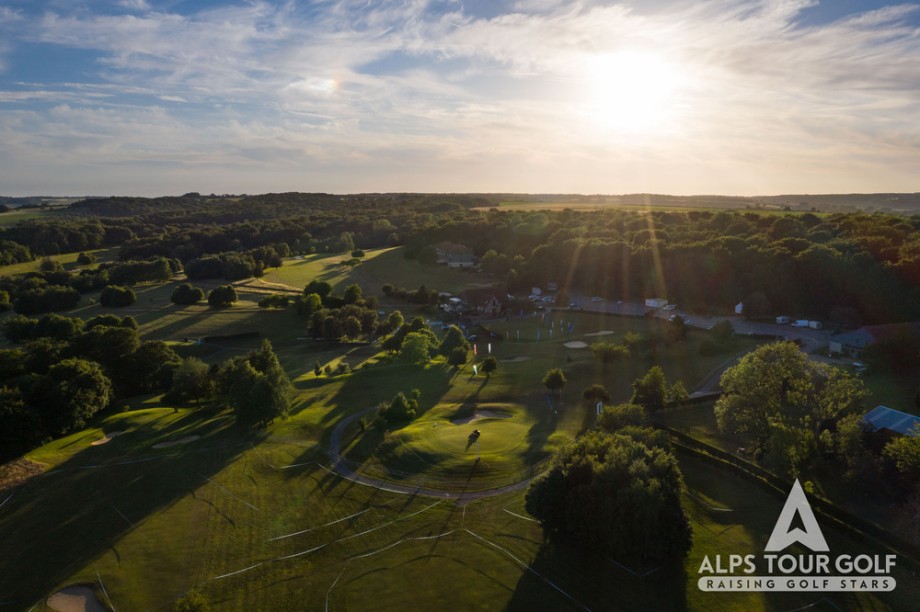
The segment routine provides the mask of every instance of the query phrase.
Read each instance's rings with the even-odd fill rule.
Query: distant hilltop
[[[757,196],[694,195],[688,196],[646,193],[613,195],[601,194],[533,194],[511,193],[435,194],[417,193],[382,193],[336,194],[290,192],[253,195],[241,194],[206,195],[187,193],[181,196],[141,197],[101,197],[97,196],[67,197],[50,196],[0,197],[0,205],[9,208],[62,208],[78,202],[77,209],[98,214],[133,214],[187,206],[207,202],[234,201],[274,201],[293,205],[306,203],[374,200],[418,202],[427,200],[452,203],[465,208],[527,208],[531,209],[592,208],[611,207],[679,209],[738,209],[804,212],[885,212],[911,215],[920,213],[920,193],[826,194],[796,194]]]

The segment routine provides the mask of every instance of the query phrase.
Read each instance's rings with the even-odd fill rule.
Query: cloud
[[[145,0],[118,0],[118,6],[130,10],[142,12],[146,12],[151,10],[149,3]]]
[[[919,164],[920,38],[911,22],[918,5],[893,6],[818,26],[798,24],[802,12],[816,3],[805,0],[703,0],[692,2],[565,3],[552,0],[518,0],[508,12],[467,9],[460,2],[414,1],[283,3],[258,1],[182,13],[153,8],[142,0],[125,0],[117,5],[140,14],[100,13],[59,8],[32,18],[0,7],[0,25],[15,19],[18,36],[34,43],[95,51],[102,59],[86,65],[87,83],[0,84],[0,103],[15,111],[0,119],[0,133],[10,145],[6,158],[40,159],[43,151],[56,150],[59,160],[101,168],[122,161],[166,167],[169,160],[204,168],[216,180],[235,177],[245,164],[258,164],[268,181],[302,181],[307,166],[316,169],[317,188],[348,191],[376,189],[373,180],[408,189],[513,190],[624,191],[722,191],[720,180],[742,193],[746,176],[753,192],[768,192],[818,179],[828,186],[835,172],[850,184],[876,176],[904,185],[911,181],[905,167]],[[657,132],[637,135],[598,125],[585,105],[593,86],[584,67],[589,56],[637,49],[660,56],[683,77]],[[184,175],[173,164],[169,177]]]

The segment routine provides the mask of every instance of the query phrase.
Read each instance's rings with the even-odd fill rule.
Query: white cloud
[[[117,4],[121,7],[126,9],[131,10],[142,12],[150,11],[151,9],[149,3],[145,0],[118,0]]]
[[[917,5],[893,7],[819,26],[800,27],[795,22],[812,0],[717,0],[656,4],[578,5],[550,0],[519,0],[513,12],[486,19],[464,11],[459,2],[340,2],[231,5],[187,15],[154,11],[142,0],[120,2],[141,15],[51,12],[25,25],[21,35],[36,42],[97,50],[104,58],[93,68],[104,83],[38,84],[0,92],[0,102],[16,109],[33,101],[58,103],[54,109],[0,117],[9,171],[0,171],[0,180],[28,175],[24,160],[39,160],[47,151],[90,174],[113,163],[149,164],[164,176],[187,180],[190,166],[213,180],[241,181],[240,168],[256,166],[265,178],[254,187],[188,186],[190,190],[251,191],[285,188],[349,191],[384,189],[570,191],[774,192],[780,190],[832,191],[835,178],[849,190],[876,190],[906,188],[919,164],[920,38],[907,21]],[[684,76],[656,133],[636,134],[596,125],[584,108],[590,87],[583,67],[589,54],[637,49],[660,56]],[[22,16],[0,8],[0,22]],[[322,184],[295,184],[306,177]]]

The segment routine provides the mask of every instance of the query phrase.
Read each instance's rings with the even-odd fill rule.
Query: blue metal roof
[[[909,414],[880,405],[866,414],[862,419],[871,425],[876,429],[887,429],[905,435],[917,435],[920,427],[920,417]]]

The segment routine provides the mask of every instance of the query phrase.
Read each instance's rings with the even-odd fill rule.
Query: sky
[[[690,1],[448,0],[1,0],[0,5],[0,195],[172,195],[195,191],[203,193],[329,192],[634,193],[761,195],[793,193],[920,192],[920,4],[864,0],[694,0]]]

